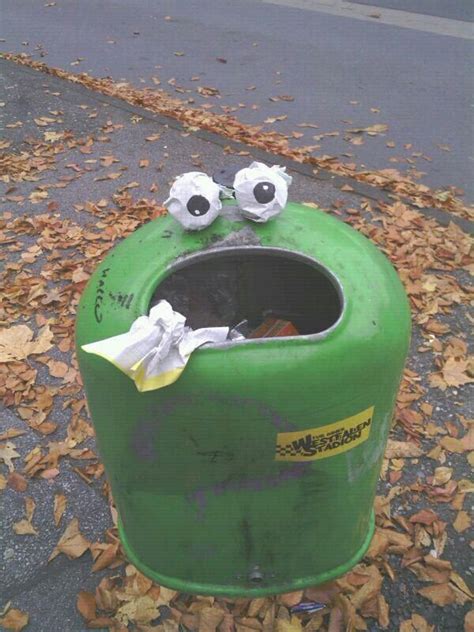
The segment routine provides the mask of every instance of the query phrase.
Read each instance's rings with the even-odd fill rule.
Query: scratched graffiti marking
[[[102,308],[104,299],[105,291],[105,280],[111,268],[105,268],[101,273],[97,284],[95,297],[94,308],[94,315],[97,323],[102,322],[103,317]]]
[[[116,293],[109,292],[108,295],[114,304],[120,307],[128,310],[130,307],[134,297],[134,293],[129,293],[125,294],[119,291]]]
[[[210,463],[225,462],[229,462],[234,460],[234,453],[228,450],[210,450],[208,451],[197,451],[196,453],[200,456],[205,457]]]

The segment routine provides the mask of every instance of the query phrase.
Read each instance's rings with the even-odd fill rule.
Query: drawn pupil
[[[200,195],[193,195],[187,203],[187,209],[192,216],[198,217],[204,215],[208,212],[210,208],[210,204],[208,200],[204,196]]]
[[[257,202],[261,204],[266,204],[270,202],[274,199],[275,193],[275,186],[270,182],[260,182],[255,186],[253,190],[254,196]]]

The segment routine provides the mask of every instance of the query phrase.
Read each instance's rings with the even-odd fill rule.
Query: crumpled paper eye
[[[222,207],[220,199],[220,187],[207,174],[200,172],[188,172],[178,177],[172,185],[168,199],[164,203],[170,213],[186,230],[202,230],[211,224],[218,216]]]
[[[234,181],[235,196],[240,210],[245,217],[256,222],[265,222],[280,213],[286,204],[288,196],[288,188],[292,181],[292,177],[287,174],[285,168],[275,165],[271,167],[259,162],[252,162],[250,166],[237,172]]]

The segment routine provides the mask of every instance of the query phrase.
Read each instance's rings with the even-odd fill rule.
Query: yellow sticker
[[[276,454],[275,459],[279,461],[309,461],[331,457],[352,449],[367,440],[369,436],[373,417],[374,408],[373,406],[355,415],[328,425],[301,431],[280,433],[277,434]]]

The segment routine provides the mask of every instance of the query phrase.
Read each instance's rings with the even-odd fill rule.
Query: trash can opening
[[[170,274],[156,289],[150,304],[150,308],[163,299],[167,300],[175,310],[186,316],[186,323],[194,329],[204,327],[227,326],[235,328],[247,338],[268,337],[263,331],[266,322],[278,322],[289,321],[291,334],[280,333],[267,335],[298,335],[321,334],[334,326],[341,317],[343,309],[343,293],[339,282],[329,270],[310,257],[281,249],[247,246],[202,252],[183,258],[170,269]]]

